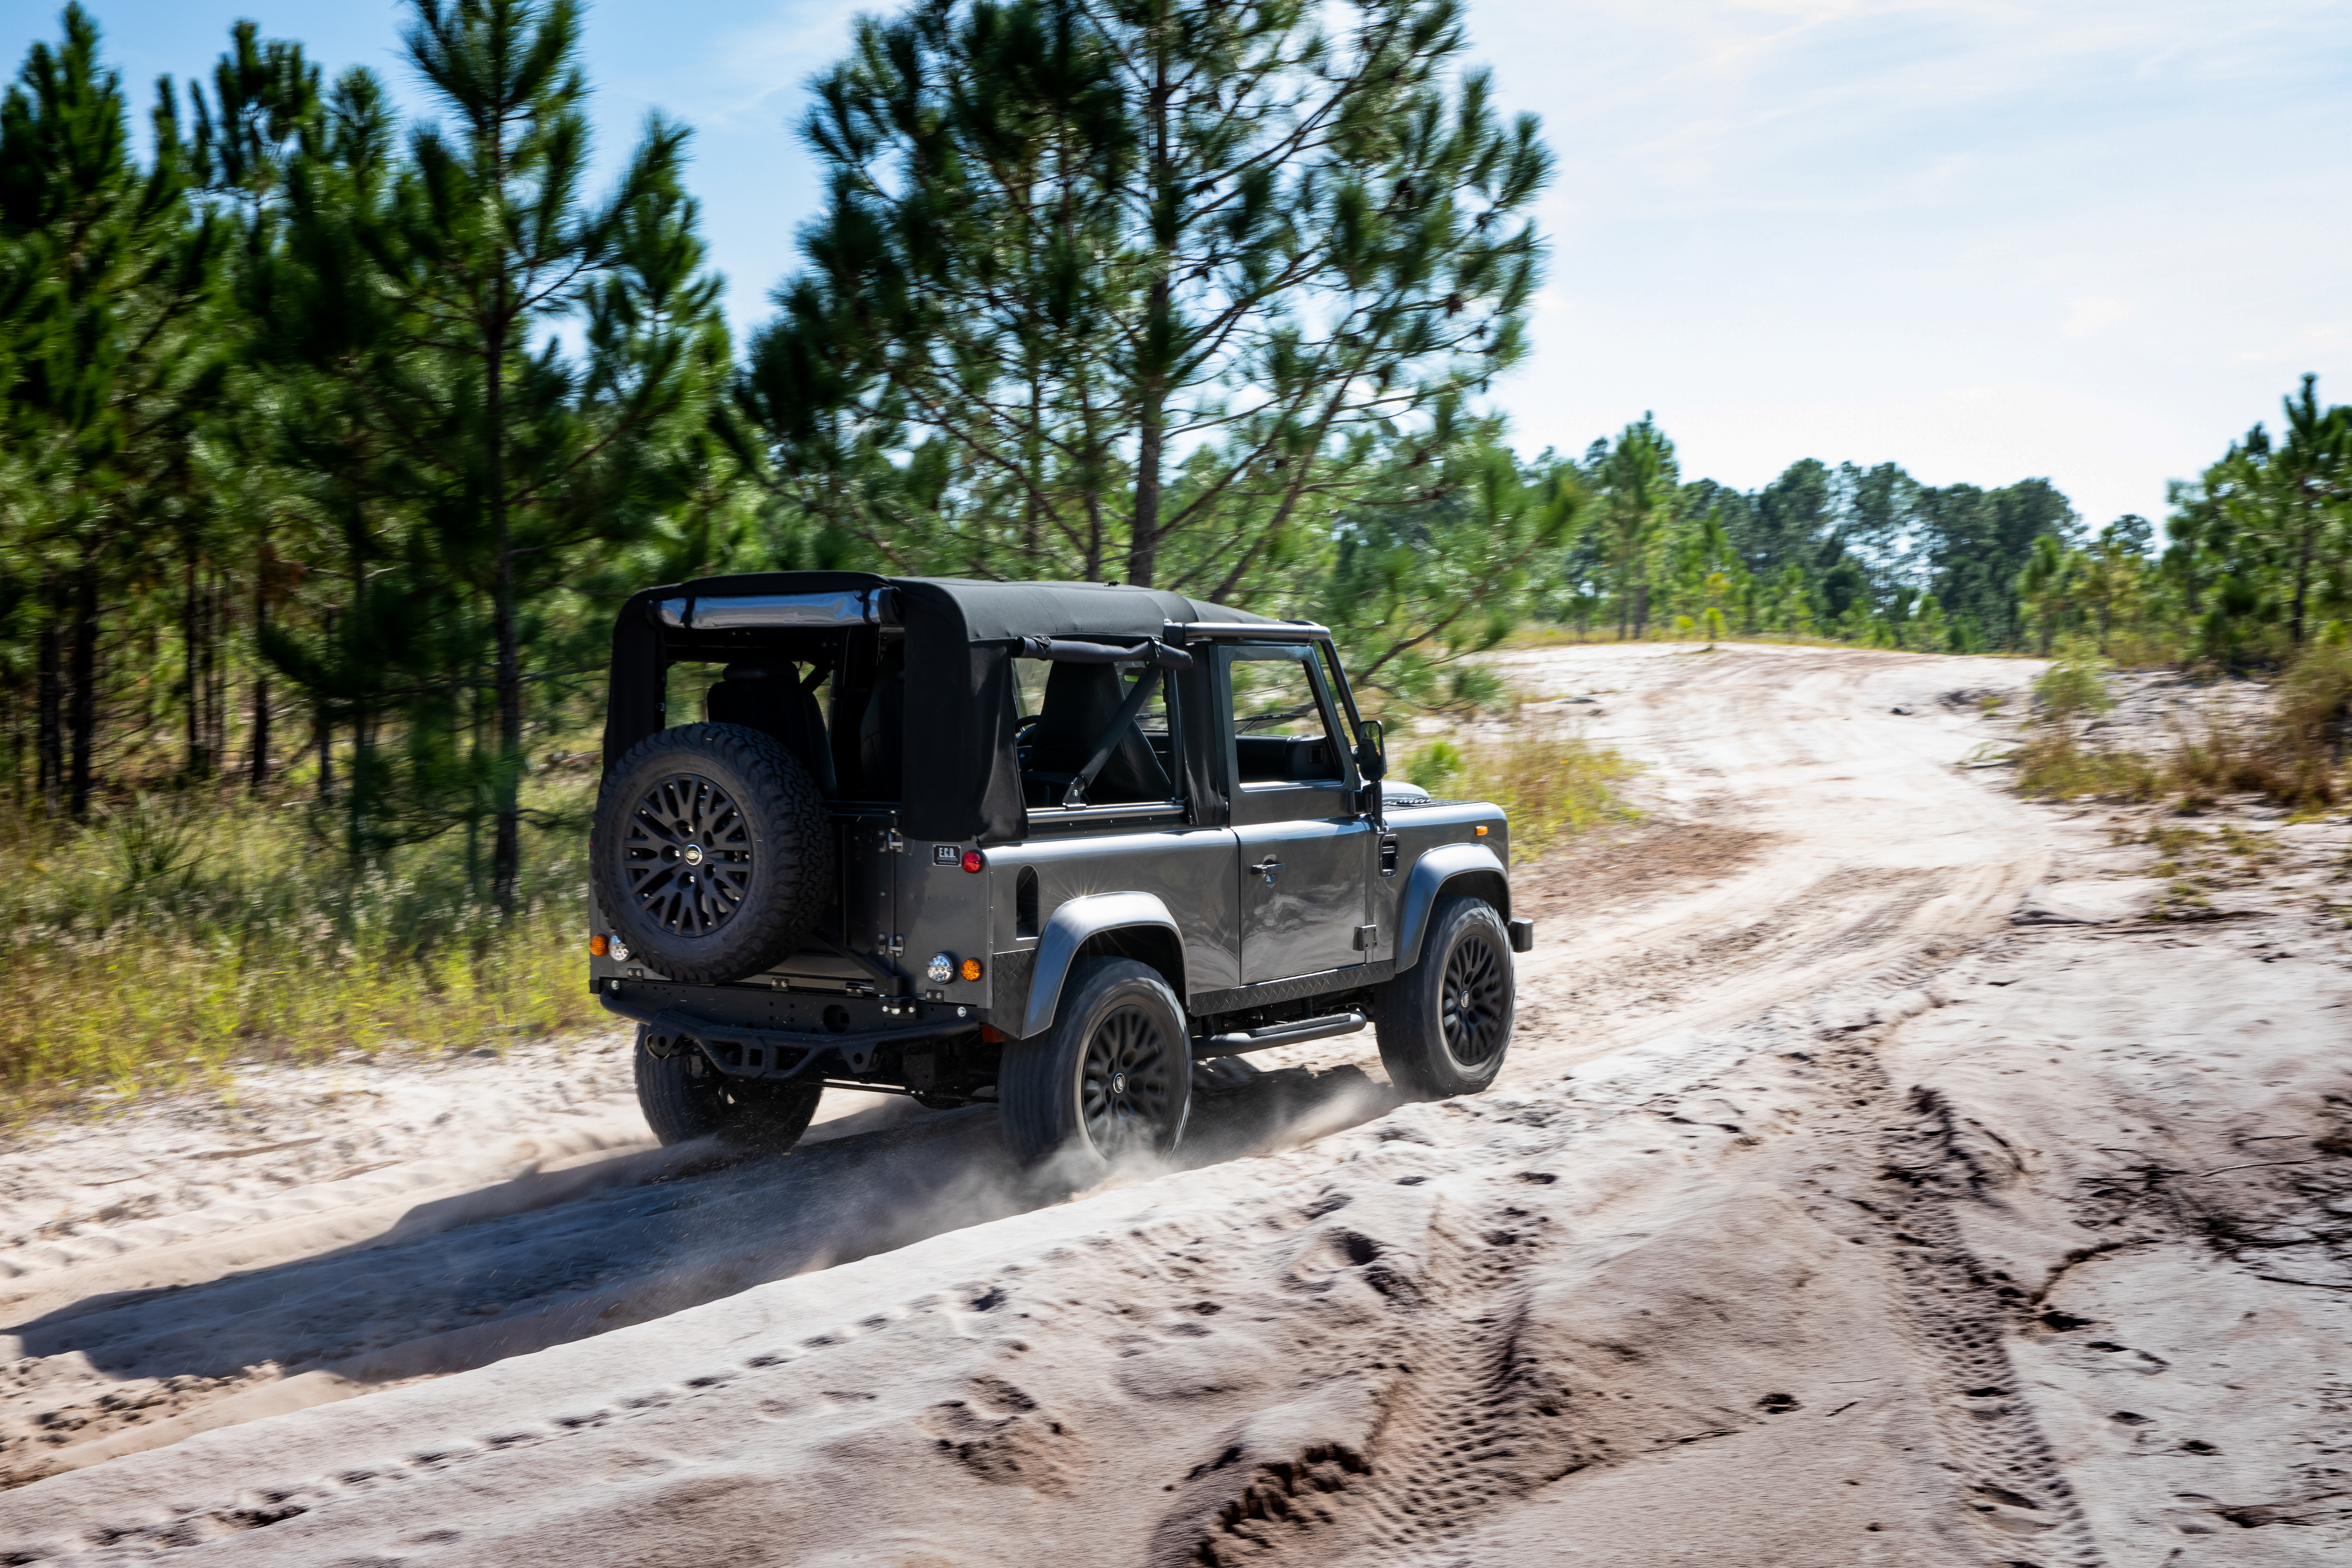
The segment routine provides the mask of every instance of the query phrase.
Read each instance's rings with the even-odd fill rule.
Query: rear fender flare
[[[1400,972],[1416,963],[1432,911],[1438,899],[1448,890],[1474,893],[1494,903],[1506,922],[1510,917],[1508,871],[1494,851],[1483,844],[1456,843],[1439,846],[1425,852],[1414,862],[1402,894],[1395,963]]]
[[[1183,952],[1181,930],[1161,899],[1150,893],[1130,891],[1084,896],[1066,900],[1052,913],[1040,938],[1035,967],[1018,1037],[1028,1039],[1044,1034],[1053,1026],[1060,995],[1070,969],[1081,949],[1091,939],[1124,928],[1164,928],[1179,954]],[[1166,976],[1172,989],[1182,994],[1184,978],[1180,974]]]

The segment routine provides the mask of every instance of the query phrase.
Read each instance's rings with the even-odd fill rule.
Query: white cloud
[[[2129,302],[2110,298],[2084,297],[2069,301],[2068,313],[2062,329],[2065,336],[2072,338],[2084,337],[2131,314],[2134,308]]]
[[[2346,359],[2346,351],[2352,350],[2352,321],[2340,321],[2307,323],[2294,331],[2287,341],[2269,347],[2243,352],[2235,356],[2240,363],[2254,364],[2274,364],[2306,362],[2322,356],[2339,363]]]

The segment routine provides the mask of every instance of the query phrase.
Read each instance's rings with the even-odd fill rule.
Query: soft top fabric
[[[942,608],[951,601],[971,641],[1078,634],[1117,637],[1157,637],[1168,623],[1231,622],[1279,625],[1252,612],[1224,607],[1161,590],[1085,583],[1001,583],[937,578],[890,580],[906,599],[917,596]]]
[[[1268,617],[1155,589],[1087,583],[1004,583],[944,578],[898,578],[848,572],[781,572],[715,577],[646,590],[632,596],[616,625],[605,746],[607,764],[656,726],[665,653],[653,609],[663,599],[896,590],[908,640],[900,823],[912,838],[1005,843],[1027,837],[1028,821],[1013,745],[1018,698],[1012,670],[1013,643],[1024,637],[1076,635],[1140,638],[1159,637],[1168,624],[1240,623],[1281,626]]]

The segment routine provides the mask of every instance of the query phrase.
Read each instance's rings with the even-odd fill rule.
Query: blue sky
[[[1930,484],[2051,477],[2095,525],[2128,510],[2160,516],[2166,479],[2191,476],[2311,370],[2337,402],[2352,394],[2352,5],[2315,0],[1468,0],[1473,58],[1492,67],[1505,104],[1542,114],[1560,172],[1540,211],[1554,248],[1528,363],[1496,389],[1522,447],[1574,450],[1651,410],[1682,447],[1685,474],[1753,488],[1799,457],[1901,463]],[[839,55],[860,5],[809,0],[590,0],[586,48],[606,158],[618,159],[647,110],[659,108],[698,128],[696,187],[738,330],[758,321],[817,191],[793,131],[807,79]],[[302,41],[331,68],[370,63],[413,95],[397,55],[398,7],[362,0],[88,0],[142,103],[155,74],[207,69],[235,16]],[[56,24],[46,0],[6,0],[0,42],[11,63]]]

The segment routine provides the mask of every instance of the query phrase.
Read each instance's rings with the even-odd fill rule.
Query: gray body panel
[[[1417,857],[1406,877],[1398,922],[1397,962],[1400,970],[1416,963],[1432,909],[1449,884],[1475,883],[1482,891],[1499,884],[1502,890],[1498,911],[1507,920],[1510,915],[1506,868],[1502,858],[1483,841],[1433,845]]]
[[[1163,931],[1181,945],[1182,939],[1179,923],[1160,898],[1147,892],[1129,891],[1095,894],[1070,900],[1056,910],[1047,923],[1040,942],[1028,1000],[1018,1027],[1005,1031],[1025,1039],[1046,1032],[1057,1011],[1060,992],[1077,953],[1089,939],[1115,931]],[[1181,977],[1170,976],[1171,983],[1181,986]]]
[[[1008,973],[1016,967],[1015,953],[1034,952],[1025,995],[997,994],[991,1020],[1008,1033],[1024,1038],[1049,1026],[1076,942],[1130,925],[1158,925],[1159,919],[1112,920],[1117,911],[1145,907],[1105,902],[1108,897],[1136,892],[1162,912],[1182,971],[1166,977],[1181,997],[1237,984],[1239,861],[1234,834],[1230,829],[1171,827],[1030,840],[988,850],[991,877],[999,889],[993,922],[993,970]],[[1017,887],[1024,869],[1036,875],[1038,926],[1034,937],[1020,934]],[[1079,928],[1064,918],[1075,907],[1084,910],[1082,932],[1056,960],[1057,941]]]
[[[793,991],[893,993],[879,975],[899,976],[898,993],[928,1003],[961,1005],[1017,1038],[1049,1027],[1072,957],[1085,940],[1139,926],[1168,931],[1181,958],[1170,981],[1195,1016],[1378,984],[1413,965],[1431,910],[1450,885],[1473,884],[1509,916],[1507,831],[1499,810],[1489,804],[1442,802],[1391,808],[1384,837],[1361,820],[1275,821],[1239,828],[1120,827],[990,847],[981,874],[961,869],[965,845],[902,840],[891,849],[889,829],[863,822],[845,825],[844,955],[814,945],[746,984]],[[934,952],[982,961],[982,980],[933,983],[923,969]],[[1037,935],[1019,932],[1017,883],[1024,869],[1037,875]],[[593,959],[594,980],[653,978],[638,963]],[[1244,868],[1272,857],[1285,862],[1272,887]],[[1379,869],[1382,837],[1395,841],[1395,870]],[[1357,929],[1373,927],[1370,946],[1355,947]],[[886,935],[901,942],[895,955],[875,945]]]
[[[1253,984],[1364,963],[1370,956],[1358,945],[1357,931],[1367,921],[1367,885],[1375,847],[1370,825],[1362,819],[1309,819],[1256,824],[1237,829],[1242,869],[1241,984]],[[1252,866],[1267,866],[1267,873],[1251,874]]]

